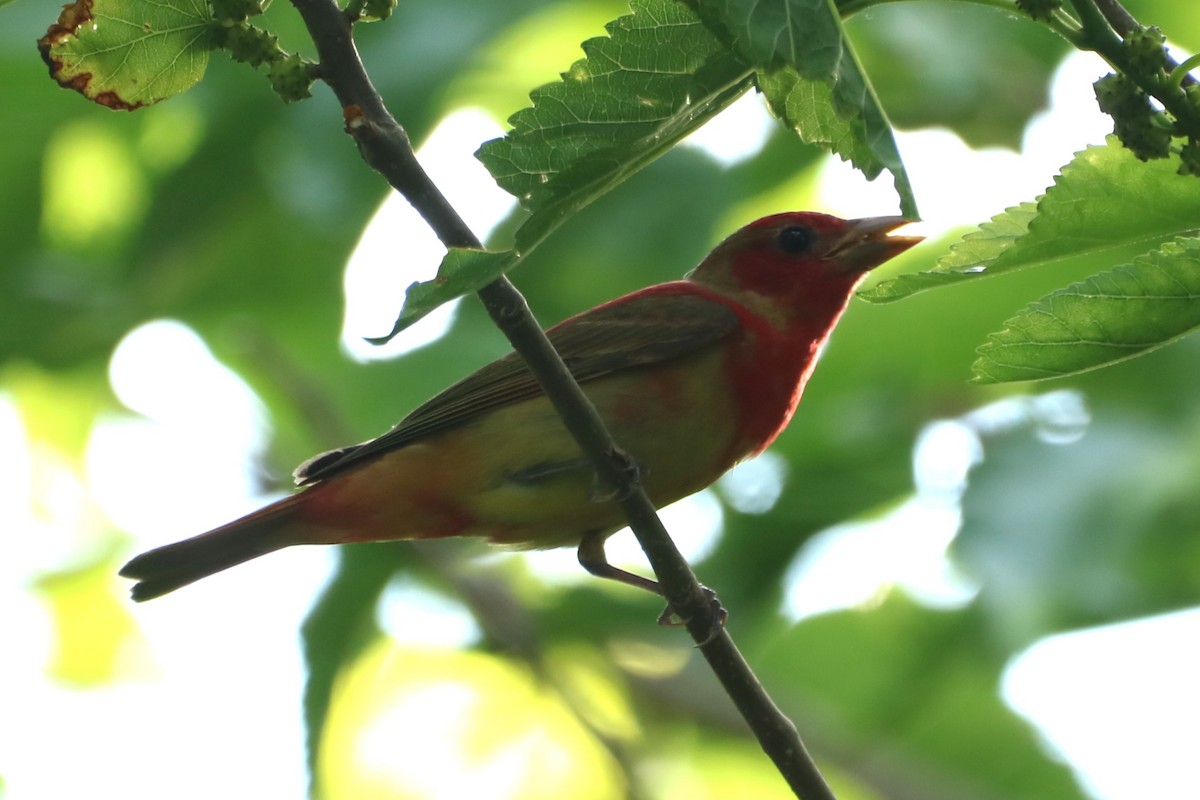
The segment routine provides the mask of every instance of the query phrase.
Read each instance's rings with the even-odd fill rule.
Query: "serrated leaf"
[[[575,63],[559,82],[536,89],[530,95],[533,105],[510,118],[512,130],[502,138],[485,143],[476,154],[500,184],[534,213],[579,194],[592,199],[665,151],[724,107],[749,86],[749,68],[728,57],[726,49],[687,8],[672,0],[642,0],[631,4],[633,12],[606,25],[610,37],[593,38],[582,45],[586,58]]]
[[[852,48],[834,6],[825,0],[699,0],[700,17],[728,40],[736,53],[758,70],[758,84],[774,113],[807,142],[827,146],[873,181],[885,168],[892,173],[903,214],[911,218],[918,217],[915,199],[887,118]]]
[[[1077,373],[1132,357],[1161,346],[1200,327],[1200,239],[1190,238],[1169,242],[1144,257],[1047,295],[1007,321],[1002,331],[989,335],[989,341],[979,348],[973,370],[978,381],[987,383],[1046,379]]]
[[[209,51],[206,32],[212,14],[205,0],[160,0],[151,4],[142,0],[79,0],[64,7],[58,19],[37,44],[53,78],[63,86],[77,91],[94,102],[113,109],[134,110],[182,92],[198,82],[206,69]]]
[[[891,302],[923,291],[974,279],[985,272],[985,265],[996,261],[1000,255],[1028,232],[1029,224],[1037,214],[1037,202],[1027,202],[1006,210],[967,234],[941,258],[933,270],[900,275],[858,292],[858,296],[871,302]]]
[[[486,142],[476,154],[502,188],[516,196],[532,214],[516,231],[514,250],[498,253],[451,251],[442,262],[436,280],[411,285],[393,333],[376,341],[385,341],[444,302],[476,290],[513,268],[564,220],[647,165],[733,102],[751,86],[752,70],[732,56],[690,10],[673,0],[640,0],[631,4],[633,13],[608,24],[609,37],[589,40],[582,45],[587,57],[573,65],[560,82],[536,89],[530,95],[533,105],[510,118],[513,129],[502,138]]]
[[[702,18],[727,36],[733,49],[746,60],[761,69],[772,70],[782,67],[792,67],[807,78],[831,77],[836,74],[844,54],[845,42],[840,20],[833,5],[824,0],[699,0],[696,4]]]
[[[859,295],[873,302],[894,301],[929,288],[1085,257],[1115,265],[1180,236],[1186,236],[1200,230],[1200,193],[1190,177],[1176,175],[1178,164],[1174,158],[1142,162],[1110,137],[1107,145],[1090,147],[1080,153],[1064,168],[1051,187],[1034,204],[1026,203],[1005,212],[966,236],[929,272],[904,275],[882,282]]]
[[[859,169],[870,180],[874,180],[885,168],[892,173],[894,186],[900,198],[900,208],[903,215],[911,219],[920,217],[911,186],[888,122],[874,94],[860,71],[852,70],[832,84],[826,81],[805,79],[793,70],[784,69],[758,77],[758,84],[774,113],[806,142],[824,146]]]

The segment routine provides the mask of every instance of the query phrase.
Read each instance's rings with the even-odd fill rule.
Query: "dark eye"
[[[777,236],[777,245],[782,252],[789,254],[796,255],[808,252],[816,239],[816,234],[812,229],[804,226],[791,226],[781,230]]]

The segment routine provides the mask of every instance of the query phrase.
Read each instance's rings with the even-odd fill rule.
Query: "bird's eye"
[[[816,234],[811,228],[803,226],[791,226],[781,230],[777,236],[777,245],[782,252],[793,255],[805,253],[809,251],[816,239]]]

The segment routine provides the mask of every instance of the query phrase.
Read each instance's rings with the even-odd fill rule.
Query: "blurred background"
[[[431,276],[443,252],[417,217],[360,162],[329,92],[285,108],[262,77],[216,53],[203,83],[185,95],[131,115],[100,110],[50,82],[33,46],[57,10],[29,0],[5,8],[0,34],[0,692],[0,797],[251,798],[709,798],[790,796],[683,633],[654,626],[658,600],[584,575],[571,552],[509,553],[471,542],[290,549],[137,607],[115,570],[132,554],[221,524],[289,491],[291,467],[317,451],[377,435],[443,386],[508,350],[473,297],[435,314],[382,349],[362,340],[388,331],[409,282]],[[831,341],[795,421],[769,452],[664,515],[682,550],[731,612],[729,628],[772,695],[793,719],[842,799],[1196,798],[1200,599],[1200,342],[1193,338],[1122,365],[1053,383],[981,387],[968,382],[974,348],[1020,307],[1073,277],[1033,270],[876,307],[856,300]],[[1041,192],[1076,150],[1103,140],[1111,125],[1095,111],[1090,83],[1108,70],[1034,24],[979,5],[926,1],[869,10],[846,24],[894,124],[930,240],[881,272],[929,268],[964,229]],[[803,207],[848,216],[897,213],[892,192],[794,140],[749,95],[693,138],[570,221],[512,276],[544,325],[624,292],[681,275],[727,233],[762,214]],[[363,60],[435,178],[477,231],[503,243],[514,207],[470,154],[581,54],[577,44],[628,10],[618,2],[402,3],[391,21],[359,30]],[[1200,48],[1200,7],[1168,0],[1129,0],[1129,9],[1192,53]],[[288,4],[275,2],[266,19],[288,48],[305,51],[303,32]],[[647,570],[627,532],[612,543],[614,562]]]

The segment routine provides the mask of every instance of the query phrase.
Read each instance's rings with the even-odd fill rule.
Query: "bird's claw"
[[[710,643],[724,630],[728,617],[728,612],[721,604],[715,592],[702,584],[700,587],[709,602],[709,630],[707,636],[696,644],[696,647],[702,647]],[[682,618],[672,605],[668,604],[657,620],[658,624],[662,626],[677,626],[684,625],[689,621]]]
[[[627,477],[624,487],[617,485],[613,485],[602,479],[599,474],[595,475],[588,493],[589,500],[593,502],[607,502],[617,500],[623,500],[630,492],[632,488],[640,484],[643,473],[641,465],[628,453],[620,448],[615,448],[607,455],[619,464],[620,471]]]

